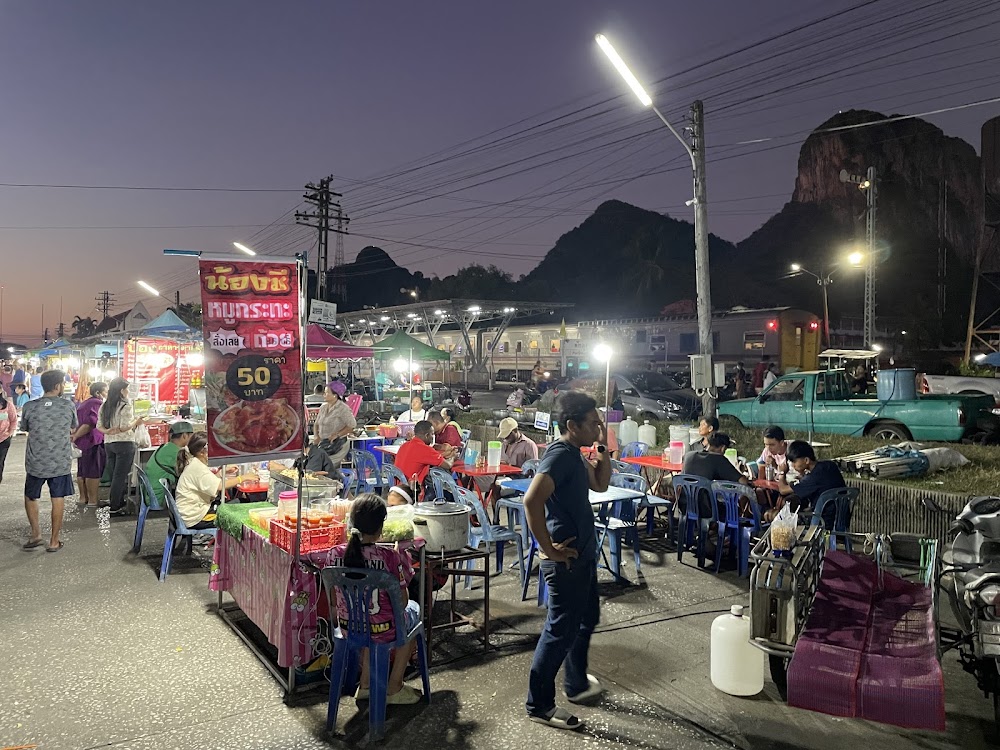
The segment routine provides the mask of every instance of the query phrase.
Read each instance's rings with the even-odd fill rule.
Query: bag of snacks
[[[793,548],[798,535],[798,515],[792,511],[786,502],[772,522],[770,528],[771,549],[775,552],[789,553]]]

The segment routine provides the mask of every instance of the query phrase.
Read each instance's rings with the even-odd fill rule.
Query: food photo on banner
[[[299,265],[296,261],[238,260],[213,260],[204,258],[199,262],[205,358],[205,382],[210,464],[219,464],[233,461],[262,460],[302,453],[304,434],[302,379],[302,303]]]

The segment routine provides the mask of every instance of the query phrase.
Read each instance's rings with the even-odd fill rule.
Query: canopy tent
[[[29,353],[42,358],[46,358],[65,354],[69,351],[81,351],[80,346],[72,343],[61,338],[39,350],[33,350]]]
[[[412,337],[401,331],[397,332],[378,342],[381,347],[385,347],[385,351],[376,352],[376,358],[381,360],[410,359],[414,361],[449,361],[451,357],[449,353],[430,346]]]
[[[192,337],[201,334],[183,322],[172,310],[169,309],[148,323],[140,329],[140,334],[148,336],[177,337]]]
[[[306,334],[307,355],[308,359],[351,359],[351,360],[372,358],[374,354],[374,348],[368,347],[354,346],[343,341],[327,331],[318,324],[308,324]]]

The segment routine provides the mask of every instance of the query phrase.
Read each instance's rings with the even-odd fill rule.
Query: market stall
[[[191,389],[202,387],[205,374],[203,344],[195,331],[184,324],[173,312],[169,310],[143,328],[139,335],[128,339],[124,346],[122,376],[132,384],[137,411],[150,410],[155,413],[171,411],[189,402]]]
[[[385,401],[394,400],[405,405],[398,411],[405,411],[413,395],[420,395],[428,403],[440,402],[444,389],[444,384],[424,381],[420,373],[420,368],[423,363],[438,363],[450,361],[451,357],[449,353],[430,346],[408,335],[402,331],[398,331],[377,343],[383,349],[374,356],[381,364],[382,371],[391,371],[404,381],[400,386],[383,386],[381,396]],[[435,385],[440,386],[435,393]]]

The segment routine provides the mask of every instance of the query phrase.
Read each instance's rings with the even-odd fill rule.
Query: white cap
[[[743,605],[731,605],[731,614],[737,617],[743,617],[744,613],[744,609],[745,609]]]
[[[510,433],[518,428],[518,424],[516,420],[510,417],[506,417],[500,421],[499,425],[498,436],[500,439],[504,439],[510,435]]]

